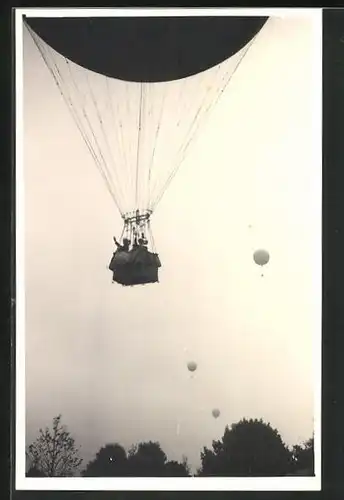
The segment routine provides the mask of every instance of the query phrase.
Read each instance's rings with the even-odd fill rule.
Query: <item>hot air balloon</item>
[[[216,420],[220,415],[220,410],[216,408],[212,410],[212,415]]]
[[[263,17],[158,17],[26,18],[25,24],[52,75],[111,197],[123,218],[123,231],[109,266],[113,274],[113,280],[125,286],[158,282],[158,273],[161,263],[155,248],[150,222],[153,213],[185,158],[202,125],[232,77],[267,18]],[[124,239],[130,242],[129,250],[124,243]]]
[[[197,363],[193,361],[189,361],[187,365],[187,367],[190,372],[194,372],[197,368]]]
[[[270,258],[269,254],[266,250],[262,249],[260,249],[255,251],[253,257],[256,264],[260,266],[264,266],[265,265],[269,262]]]

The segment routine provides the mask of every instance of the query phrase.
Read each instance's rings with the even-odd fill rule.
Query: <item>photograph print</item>
[[[320,489],[321,385],[321,97],[322,14],[320,9],[114,9],[27,9],[15,10],[16,66],[16,284],[17,290],[16,345],[16,488],[36,490],[174,490]]]

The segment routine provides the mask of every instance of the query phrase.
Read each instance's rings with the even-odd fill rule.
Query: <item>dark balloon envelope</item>
[[[249,42],[260,30],[267,21],[267,17],[215,17],[137,17],[55,18],[26,18],[26,23],[51,47],[70,60],[81,66],[106,76],[123,80],[154,82],[174,80],[187,77],[212,67],[235,54]]]

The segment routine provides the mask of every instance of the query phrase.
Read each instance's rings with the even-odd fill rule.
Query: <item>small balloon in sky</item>
[[[212,415],[215,419],[219,417],[220,415],[220,410],[216,408],[212,410]]]
[[[269,254],[266,250],[262,249],[258,249],[260,250],[256,250],[253,255],[254,260],[257,265],[262,266],[266,265],[269,262],[270,258]]]
[[[194,372],[197,368],[197,363],[193,361],[189,361],[187,365],[187,367],[190,372]]]

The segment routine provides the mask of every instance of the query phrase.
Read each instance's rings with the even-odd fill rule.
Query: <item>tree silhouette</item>
[[[205,447],[201,453],[201,461],[202,465],[198,472],[199,476],[208,476],[212,475],[241,477],[252,476],[268,477],[273,476],[284,476],[290,469],[292,460],[291,453],[283,442],[277,430],[260,420],[254,419],[247,420],[243,419],[237,423],[233,424],[230,429],[226,426],[224,434],[221,440],[213,441],[212,446],[212,450]]]
[[[183,455],[182,460],[182,464],[184,468],[188,475],[191,475],[191,468],[188,462],[188,459],[186,455]]]
[[[187,461],[184,457],[182,464],[177,461],[170,461],[166,462],[165,467],[165,474],[166,476],[179,477],[185,477],[190,476],[190,469],[187,463]]]
[[[45,474],[39,469],[35,466],[34,465],[30,467],[26,474],[27,477],[45,477]]]
[[[183,457],[182,463],[175,461],[167,461],[167,457],[158,442],[149,441],[140,443],[131,447],[127,455],[124,447],[117,443],[104,445],[97,453],[95,459],[89,462],[81,475],[85,477],[102,477],[149,476],[153,477],[170,476],[189,476],[189,468],[186,457]]]
[[[165,465],[165,474],[163,475],[175,477],[181,476],[181,477],[190,475],[183,465],[177,461],[171,460],[173,461],[168,461]]]
[[[314,475],[314,436],[301,445],[294,445],[290,451],[277,431],[261,419],[243,419],[229,427],[226,425],[222,439],[212,441],[212,448],[204,447],[201,453],[201,466],[196,475],[201,476],[230,476],[238,477],[257,476],[264,477],[291,475]],[[82,473],[83,477],[143,477],[186,477],[192,475],[186,457],[180,462],[168,459],[159,442],[147,441],[132,446],[127,453],[124,447],[117,442],[104,445],[97,453],[94,459],[89,462]],[[75,476],[82,461],[75,443],[66,426],[61,423],[61,414],[53,419],[52,428],[39,429],[39,437],[26,449],[30,465],[26,477],[68,477]]]
[[[62,415],[59,415],[53,419],[53,423],[51,431],[47,426],[44,430],[39,429],[39,436],[28,448],[27,454],[31,462],[31,466],[27,475],[34,473],[38,473],[50,477],[66,477],[75,475],[83,460],[79,456],[79,449],[76,448],[74,439],[70,434],[66,426],[61,424]]]
[[[314,436],[301,445],[294,445],[292,450],[293,460],[293,473],[303,475],[314,475]]]
[[[96,477],[122,477],[128,475],[128,463],[126,451],[119,443],[115,443],[113,444],[108,444],[101,448],[96,455],[95,459],[89,462],[86,468],[82,473],[83,476]]]
[[[128,457],[128,462],[130,473],[130,475],[138,477],[141,476],[156,477],[165,476],[167,457],[161,448],[160,444],[157,442],[147,441],[149,442],[142,442],[137,445],[135,445],[129,450]]]

